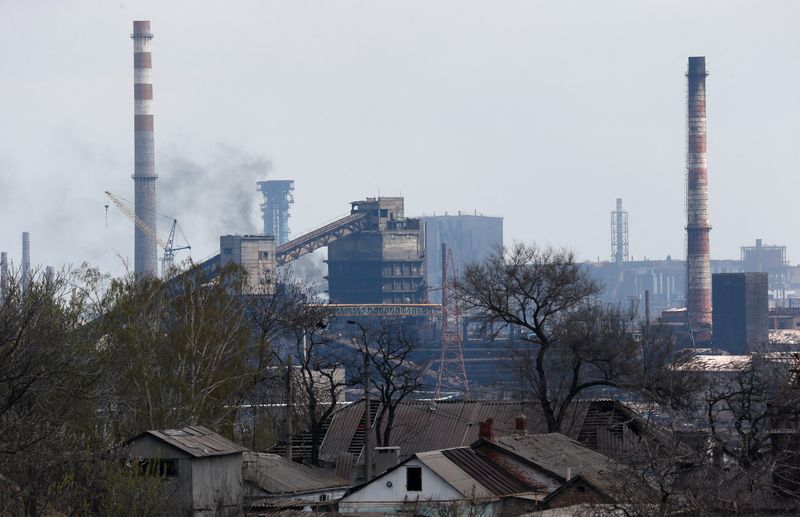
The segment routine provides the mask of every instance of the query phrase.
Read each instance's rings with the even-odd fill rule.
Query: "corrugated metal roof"
[[[515,432],[515,418],[521,412],[527,415],[529,432],[547,432],[545,421],[540,415],[541,411],[537,405],[518,402],[469,401],[443,401],[437,402],[404,401],[398,406],[389,446],[400,446],[401,459],[418,452],[436,450],[469,445],[479,438],[479,422],[493,418],[495,435],[501,436]],[[364,405],[362,400],[343,408],[334,414],[333,420],[320,449],[320,458],[333,462],[340,452],[347,450],[363,417]],[[588,407],[585,403],[575,402],[564,421],[566,432],[569,436],[577,437]]]
[[[479,455],[471,448],[465,447],[461,448],[447,449],[441,451],[443,455],[458,466],[494,494],[500,496],[543,490],[543,486],[526,483],[515,477],[495,463]]]
[[[557,475],[566,480],[570,477],[579,476],[619,502],[658,502],[658,495],[654,488],[632,470],[605,455],[583,446],[575,440],[558,433],[534,435],[515,435],[498,438],[493,444],[507,451],[517,455]]]
[[[202,426],[189,426],[181,429],[153,430],[147,431],[142,435],[148,434],[195,457],[219,456],[240,453],[247,449]]]
[[[423,463],[458,491],[466,498],[491,499],[495,497],[494,494],[445,456],[442,451],[432,451],[417,453],[416,457]]]
[[[243,479],[271,494],[279,495],[284,494],[296,494],[334,488],[344,488],[348,485],[348,481],[337,476],[333,473],[323,469],[308,467],[274,454],[248,452],[243,454]]]

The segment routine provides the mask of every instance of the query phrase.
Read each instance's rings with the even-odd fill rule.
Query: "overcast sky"
[[[133,225],[111,206],[106,227],[104,190],[133,200],[133,98],[132,19],[152,20],[155,112],[159,212],[179,219],[198,259],[216,252],[220,233],[256,233],[261,227],[255,181],[294,178],[297,187],[290,225],[294,235],[349,211],[348,202],[374,195],[404,195],[407,215],[465,211],[505,217],[505,240],[557,244],[575,249],[583,260],[610,257],[609,214],[619,196],[630,214],[630,250],[634,258],[683,257],[686,63],[688,55],[707,55],[711,242],[713,258],[738,258],[740,247],[759,239],[787,246],[791,262],[800,260],[796,218],[800,157],[800,6],[797,2],[675,1],[316,1],[88,1],[0,0],[0,46],[2,115],[0,125],[0,245],[18,263],[21,231],[30,231],[34,264],[92,263],[117,274],[133,255]]]

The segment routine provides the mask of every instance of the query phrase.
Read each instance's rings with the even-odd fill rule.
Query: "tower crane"
[[[163,249],[164,253],[161,260],[162,264],[162,276],[166,276],[167,273],[174,264],[174,258],[175,252],[182,250],[191,250],[191,245],[175,247],[174,242],[175,233],[177,225],[177,219],[173,219],[171,229],[166,243],[146,224],[131,211],[129,207],[124,204],[121,199],[117,197],[107,190],[105,193],[112,203],[138,227],[157,243],[158,246]]]

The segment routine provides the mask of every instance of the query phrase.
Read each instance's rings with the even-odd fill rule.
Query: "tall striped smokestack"
[[[707,137],[706,126],[706,72],[705,57],[689,57],[688,63],[687,140],[687,185],[686,189],[687,203],[687,309],[691,330],[710,329],[712,320],[710,250],[709,235],[711,228],[708,217]]]
[[[134,46],[134,122],[135,142],[134,195],[135,215],[156,234],[156,177],[154,159],[154,130],[151,41],[153,36],[150,30],[150,21],[134,21],[132,37]],[[136,224],[135,228],[134,253],[134,270],[137,276],[146,275],[157,275],[157,243]]]
[[[21,282],[22,292],[26,293],[28,290],[30,282],[31,269],[30,246],[30,236],[29,232],[22,232],[22,261]]]

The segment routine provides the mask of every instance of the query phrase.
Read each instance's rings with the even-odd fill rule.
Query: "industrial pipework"
[[[134,202],[135,215],[151,230],[150,235],[140,227],[135,226],[134,252],[134,270],[137,275],[158,275],[157,244],[152,235],[156,234],[156,176],[154,158],[154,128],[151,42],[153,35],[150,31],[150,21],[134,21],[132,37],[134,46],[134,131],[135,135]]]
[[[707,135],[706,128],[706,79],[707,75],[705,57],[688,57],[687,136],[687,174],[686,178],[687,238],[687,311],[691,330],[707,329],[711,327],[712,321],[711,276],[709,235],[711,228],[708,217]]]

